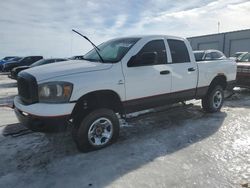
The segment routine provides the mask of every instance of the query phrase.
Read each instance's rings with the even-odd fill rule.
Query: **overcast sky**
[[[219,31],[217,25],[220,21],[220,31],[222,32],[246,29],[250,29],[250,0],[244,0],[161,0],[129,0],[125,1],[115,0],[93,0],[89,1],[85,0],[4,0],[0,0],[0,57],[11,55],[18,55],[22,56],[29,55],[42,55],[46,57],[65,57],[73,55],[83,54],[92,47],[88,43],[70,30],[74,28],[85,34],[97,44],[114,37],[142,34],[161,34],[174,35],[186,37],[216,33]]]

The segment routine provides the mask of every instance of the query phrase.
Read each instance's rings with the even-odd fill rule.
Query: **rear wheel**
[[[73,136],[77,146],[80,151],[85,152],[86,152],[103,148],[111,144],[116,141],[119,135],[119,121],[114,111],[107,109],[97,109],[88,114],[80,123],[77,130],[76,128],[75,128]]]
[[[216,85],[218,86],[214,86],[211,90],[210,88],[207,94],[202,100],[202,106],[205,111],[211,113],[216,112],[220,110],[223,104],[224,100],[224,93],[223,89],[220,85]]]

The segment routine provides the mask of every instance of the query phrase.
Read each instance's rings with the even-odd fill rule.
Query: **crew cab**
[[[179,37],[156,35],[148,36],[137,36],[113,39],[103,43],[86,54],[83,60],[72,60],[60,63],[60,66],[53,64],[37,67],[22,71],[18,75],[18,90],[19,94],[14,100],[15,111],[18,118],[24,125],[34,130],[41,130],[45,127],[53,127],[58,123],[61,127],[69,122],[73,125],[72,135],[79,150],[84,152],[99,149],[111,144],[118,139],[119,131],[119,123],[118,114],[124,118],[129,113],[173,103],[180,102],[192,99],[202,99],[202,106],[205,111],[210,113],[219,111],[222,106],[224,98],[224,90],[235,82],[236,76],[236,62],[231,60],[214,62],[196,62],[191,46],[187,40]]]

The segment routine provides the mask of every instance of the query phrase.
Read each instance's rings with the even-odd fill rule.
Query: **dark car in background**
[[[220,60],[227,59],[225,55],[220,51],[219,50],[215,50],[211,49],[212,50],[204,50],[194,51],[194,53],[196,61],[205,61]]]
[[[0,71],[2,71],[2,68],[5,63],[16,61],[20,60],[22,57],[12,56],[8,56],[0,60]]]
[[[73,56],[68,59],[72,60],[84,60],[84,56],[83,55],[79,55],[77,56]]]
[[[17,56],[8,56],[4,57],[4,58],[0,60],[0,64],[3,62],[8,61],[16,57]]]
[[[240,56],[247,54],[249,52],[236,52],[233,56],[236,60],[240,58]]]
[[[30,68],[43,65],[59,62],[66,61],[69,59],[61,58],[52,58],[50,59],[42,59],[34,63],[29,66],[20,66],[12,69],[9,75],[9,78],[16,79],[17,79],[17,76],[20,71]]]
[[[24,66],[28,65],[27,66],[32,64],[37,61],[44,58],[42,57],[44,56],[26,56],[28,57],[23,57],[23,58],[17,61],[9,62],[4,64],[2,68],[3,73],[4,72],[8,72],[12,70],[14,68],[20,66]]]
[[[237,85],[244,88],[250,88],[250,53],[246,53],[242,55],[237,59],[237,78],[236,76]]]

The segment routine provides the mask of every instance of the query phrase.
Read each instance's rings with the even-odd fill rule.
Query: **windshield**
[[[114,39],[103,43],[98,46],[98,47],[100,50],[99,52],[104,61],[104,62],[108,62],[112,63],[120,61],[128,51],[140,38],[122,38],[118,39]],[[84,54],[84,58],[85,60],[94,61],[101,61],[100,57],[98,55],[95,50],[96,49],[92,49],[92,50],[85,55]]]
[[[250,62],[250,53],[246,53],[248,54],[245,54],[239,57],[238,60],[238,61],[243,62]]]

